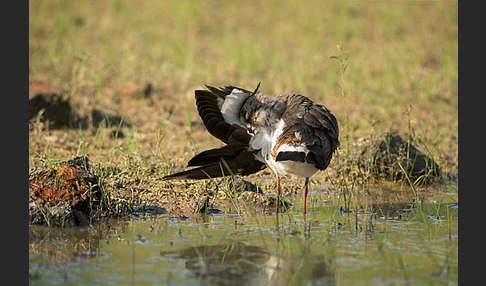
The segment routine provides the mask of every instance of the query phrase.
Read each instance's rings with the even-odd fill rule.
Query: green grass
[[[347,1],[248,1],[243,5],[229,1],[87,1],[73,2],[40,0],[29,2],[29,79],[49,82],[65,89],[76,112],[84,115],[94,108],[121,116],[133,126],[108,126],[50,130],[38,122],[29,132],[29,170],[72,158],[75,154],[87,156],[105,166],[116,166],[123,170],[120,180],[128,180],[134,185],[158,190],[158,177],[181,169],[196,152],[222,145],[219,141],[211,137],[200,122],[194,102],[194,91],[205,84],[218,85],[232,84],[251,89],[262,81],[261,92],[270,95],[285,92],[301,93],[330,108],[340,121],[341,145],[337,158],[346,154],[359,137],[386,132],[396,132],[408,139],[412,138],[417,147],[433,157],[445,173],[457,174],[458,110],[458,50],[457,1],[379,1],[373,2]],[[323,172],[316,174],[316,180],[331,181],[333,188],[341,191],[347,209],[356,208],[361,193],[367,191],[356,187],[356,178],[335,170],[343,179],[335,182]],[[154,93],[151,98],[129,97],[118,92],[122,87],[141,86],[148,82],[154,85]],[[332,56],[339,56],[338,44],[346,54],[346,71],[343,77],[342,65]],[[61,134],[69,139],[68,143],[45,141],[50,133]],[[271,186],[272,174],[267,181],[261,182],[261,177],[252,176],[261,185]],[[336,167],[331,161],[330,170]]]

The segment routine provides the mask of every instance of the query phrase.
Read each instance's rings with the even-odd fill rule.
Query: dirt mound
[[[97,212],[101,211],[103,207],[101,203],[102,195],[100,188],[100,182],[98,177],[89,172],[89,161],[87,157],[77,157],[72,160],[60,163],[58,167],[53,169],[31,171],[29,174],[29,219],[31,224],[45,224],[63,226],[87,225],[90,218]]]
[[[106,177],[100,177],[94,174],[87,157],[77,157],[71,160],[60,163],[58,167],[32,171],[29,174],[29,224],[46,224],[52,226],[70,227],[75,226],[87,226],[95,222],[99,222],[101,218],[117,217],[129,214],[139,215],[146,214],[166,214],[187,217],[203,214],[222,212],[218,206],[230,204],[228,196],[234,197],[253,204],[266,206],[272,204],[273,200],[267,196],[255,185],[239,178],[229,178],[224,182],[218,182],[206,181],[203,186],[182,181],[170,182],[162,182],[157,185],[141,188],[133,185],[128,181],[125,185],[117,179],[112,180],[117,174],[124,173],[115,167],[111,172],[105,167],[101,173],[110,174],[112,182]]]
[[[29,81],[29,120],[35,117],[40,113],[41,122],[47,120],[55,127],[66,126],[72,118],[72,114],[71,107],[68,96],[67,96],[62,88],[44,83],[35,81]]]
[[[404,180],[408,181],[407,177],[413,182],[425,182],[432,181],[438,178],[440,174],[440,168],[433,158],[425,154],[410,143],[405,141],[399,135],[395,134],[386,133],[380,136],[361,138],[355,146],[352,155],[354,162],[357,164],[361,178],[367,178],[384,179],[393,181]]]
[[[77,114],[70,101],[69,96],[62,88],[43,82],[33,81],[29,81],[29,121],[38,117],[41,122],[49,122],[50,128],[77,127],[87,128],[91,125],[96,128],[103,124],[114,127],[121,126],[131,127],[126,117],[115,115],[105,111],[94,108],[87,114]],[[149,82],[142,91],[144,96],[149,96],[152,90],[152,86]]]

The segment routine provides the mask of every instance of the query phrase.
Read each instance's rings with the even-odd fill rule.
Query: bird
[[[191,169],[164,176],[162,180],[185,179],[204,179],[235,175],[246,176],[260,171],[268,167],[276,177],[276,208],[277,220],[280,206],[281,185],[280,180],[290,175],[306,178],[303,189],[303,215],[305,220],[309,178],[319,170],[325,170],[331,162],[332,156],[340,145],[338,121],[332,112],[324,106],[313,102],[309,97],[296,93],[284,93],[271,97],[265,95],[259,92],[260,82],[253,91],[230,85],[216,87],[205,85],[205,89],[195,90],[195,98],[198,113],[209,133],[224,143],[223,147],[206,150],[196,155],[188,161],[187,166]]]

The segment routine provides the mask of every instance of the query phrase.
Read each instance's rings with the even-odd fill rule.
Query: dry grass
[[[77,116],[88,116],[94,108],[122,117],[130,126],[91,126],[87,128],[75,127],[54,130],[39,122],[31,123],[29,142],[29,168],[35,169],[80,155],[86,155],[101,168],[111,166],[123,171],[113,176],[113,185],[157,191],[168,187],[158,179],[166,173],[181,169],[187,160],[199,151],[222,144],[207,133],[196,112],[193,91],[206,84],[217,85],[233,84],[251,89],[262,81],[261,92],[271,95],[283,92],[299,92],[330,108],[343,126],[345,111],[340,89],[341,77],[339,63],[329,57],[338,55],[337,44],[349,51],[349,62],[345,75],[348,123],[345,129],[349,134],[350,147],[359,137],[391,131],[406,137],[412,130],[415,145],[434,157],[443,172],[457,174],[458,126],[458,50],[457,1],[412,2],[298,1],[250,1],[243,4],[232,1],[29,1],[29,79],[48,82],[66,89]],[[148,98],[142,98],[141,91],[147,82],[153,83],[154,91]],[[267,171],[250,179],[267,185],[271,174]],[[327,174],[339,173],[332,161],[330,171],[317,174],[316,180],[327,180]],[[340,153],[344,152],[348,142],[342,142]],[[135,92],[126,92],[133,87]]]

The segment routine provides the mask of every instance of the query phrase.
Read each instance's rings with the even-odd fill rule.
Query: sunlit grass
[[[67,89],[75,103],[84,97],[95,107],[104,108],[114,100],[110,99],[113,88],[151,82],[173,98],[180,98],[206,83],[215,85],[234,84],[246,87],[262,81],[262,92],[269,94],[289,91],[302,93],[329,107],[343,123],[348,115],[349,126],[344,129],[350,135],[341,138],[351,142],[367,133],[369,121],[374,121],[378,130],[393,130],[405,135],[406,131],[401,113],[411,103],[414,109],[415,130],[420,131],[425,142],[441,137],[444,142],[438,148],[440,153],[454,154],[457,143],[457,3],[451,2],[402,2],[365,4],[358,2],[351,2],[287,1],[284,5],[278,1],[249,3],[242,8],[234,3],[217,4],[213,1],[198,2],[186,1],[165,2],[155,1],[133,2],[104,1],[100,2],[66,3],[47,1],[29,1],[29,78],[53,82]],[[348,112],[340,94],[340,74],[338,64],[330,57],[336,54],[338,43],[346,49],[351,60],[346,73],[346,95]],[[198,116],[190,102],[181,101],[178,116],[184,111],[190,131],[197,127],[190,125]],[[143,122],[135,122],[139,127]]]

